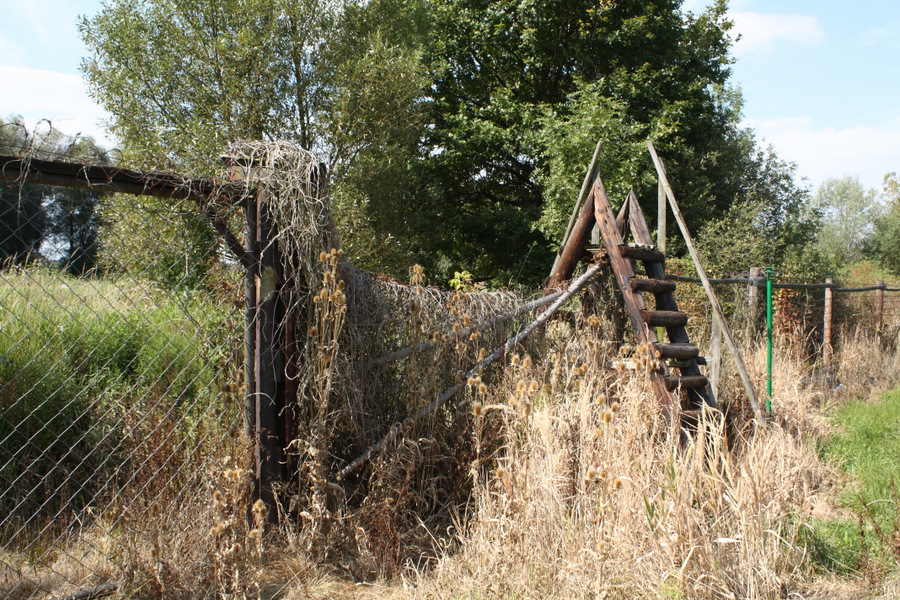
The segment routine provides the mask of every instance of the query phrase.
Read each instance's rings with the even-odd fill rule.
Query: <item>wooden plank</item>
[[[666,359],[670,359],[687,360],[699,357],[699,349],[695,344],[689,343],[670,343],[668,344],[659,344],[655,347],[660,353],[661,358]]]
[[[648,228],[645,218],[637,197],[633,189],[630,189],[628,195],[629,221],[631,225],[631,231],[636,243],[648,246],[653,246],[653,240]],[[664,253],[664,249],[658,248],[660,252]]]
[[[635,278],[628,281],[634,292],[644,292],[656,294],[667,293],[673,293],[676,288],[676,283],[669,280],[664,280],[649,278]]]
[[[824,330],[823,351],[823,366],[826,368],[831,366],[833,352],[832,339],[833,307],[833,291],[831,287],[826,287],[824,301],[824,321],[823,326]],[[833,283],[832,278],[828,277],[825,281],[826,285]]]
[[[688,316],[685,312],[677,311],[645,310],[641,310],[641,315],[644,321],[652,327],[675,327],[687,325]]]
[[[665,253],[666,249],[666,201],[665,192],[661,180],[658,183],[658,193],[657,197],[658,205],[658,221],[657,246],[661,252]]]
[[[628,282],[635,275],[631,265],[616,249],[624,243],[622,233],[617,226],[601,178],[597,176],[591,194],[594,203],[596,219],[607,247],[609,256],[619,287],[622,292],[627,313],[634,329],[637,343],[659,343],[656,334],[648,328],[640,312],[646,309],[643,298],[632,290]],[[661,363],[659,370],[650,377],[655,390],[666,411],[670,411],[677,402],[665,385],[663,378],[667,374],[667,368]]]
[[[876,285],[881,287],[875,290],[876,296],[875,319],[875,329],[876,337],[880,343],[882,340],[883,325],[884,291],[885,283],[881,280],[877,280]]]
[[[580,213],[580,209],[588,193],[596,172],[598,157],[603,145],[602,140],[599,140],[596,145],[594,153],[590,162],[566,229],[561,246],[555,258],[551,273],[555,272],[560,261],[562,252],[567,244],[577,218]]]
[[[653,262],[657,263],[665,261],[665,255],[661,252],[654,248],[648,248],[625,245],[620,246],[620,251],[624,257],[635,260],[639,260],[645,262]]]
[[[713,318],[711,337],[711,362],[709,370],[710,386],[712,392],[714,396],[718,397],[718,392],[721,368],[722,333],[718,321]]]
[[[659,177],[668,198],[670,206],[681,231],[686,244],[713,310],[713,316],[720,321],[720,325],[727,344],[733,356],[749,401],[759,425],[765,425],[765,417],[759,405],[756,394],[741,355],[717,298],[704,269],[698,252],[693,243],[691,236],[667,178],[663,165],[653,146],[652,142],[648,140],[647,144]]]
[[[279,307],[281,283],[279,277],[279,262],[275,227],[268,210],[265,190],[260,190],[257,204],[256,235],[260,258],[259,274],[256,279],[256,347],[254,368],[256,395],[255,436],[256,496],[267,505],[269,520],[277,520],[278,513],[275,492],[276,485],[283,480],[284,451],[281,441],[283,427],[279,417],[283,402],[279,392],[277,365],[281,365],[283,375],[283,359],[278,356],[283,348],[279,335],[281,324]]]
[[[562,251],[558,261],[553,268],[545,286],[545,293],[549,293],[566,281],[570,279],[578,263],[585,251],[595,220],[594,211],[593,196],[589,194]]]

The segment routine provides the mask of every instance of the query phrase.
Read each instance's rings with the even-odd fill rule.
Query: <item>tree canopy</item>
[[[112,114],[111,129],[123,142],[126,157],[159,166],[210,171],[229,141],[243,138],[286,139],[317,152],[330,167],[338,220],[350,256],[366,267],[398,272],[411,261],[420,262],[444,281],[455,271],[469,270],[477,280],[536,281],[546,274],[595,142],[603,138],[602,172],[615,204],[633,185],[641,198],[655,197],[655,176],[642,142],[651,137],[663,157],[692,229],[726,215],[735,203],[769,194],[772,211],[791,204],[795,190],[782,187],[761,165],[752,133],[739,129],[740,93],[728,87],[730,46],[724,0],[698,15],[681,10],[681,0],[528,1],[518,0],[214,0],[200,4],[181,0],[110,0],[98,14],[81,22],[81,32],[92,54],[82,65],[94,95]]]

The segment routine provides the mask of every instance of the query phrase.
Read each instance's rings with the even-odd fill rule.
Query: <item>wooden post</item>
[[[593,227],[595,222],[593,195],[589,195],[583,206],[582,210],[577,219],[552,271],[545,286],[545,293],[549,293],[571,277],[579,260],[584,252]]]
[[[759,287],[756,282],[763,277],[762,269],[758,267],[752,267],[750,270],[750,282],[748,286],[748,312],[750,328],[751,332],[755,331],[757,327],[759,310]]]
[[[588,167],[584,180],[568,223],[566,231],[563,237],[562,244],[555,258],[551,273],[556,273],[559,264],[562,260],[562,255],[568,243],[581,208],[588,193],[591,183],[593,182],[594,174],[597,168],[597,161],[603,144],[602,140],[598,141],[593,155]],[[591,235],[589,230],[588,235]]]
[[[663,186],[671,208],[693,261],[698,274],[713,310],[713,318],[718,319],[727,344],[733,356],[750,404],[756,416],[757,424],[765,425],[765,417],[760,407],[748,372],[744,363],[720,305],[703,267],[698,251],[694,245],[685,221],[675,198],[674,192],[668,182],[663,164],[656,152],[652,142],[648,140],[647,144],[660,181]]]
[[[722,333],[721,328],[717,319],[712,319],[711,344],[711,353],[709,371],[710,375],[709,380],[712,393],[715,398],[719,398],[719,384],[721,368],[722,348]]]
[[[657,245],[658,249],[665,254],[666,246],[666,213],[667,207],[665,191],[661,179],[658,182],[658,222]]]
[[[282,438],[283,426],[280,415],[283,404],[283,378],[284,368],[282,335],[283,317],[280,300],[281,278],[275,227],[268,210],[266,190],[260,189],[257,200],[256,235],[260,251],[259,270],[256,280],[256,315],[255,342],[256,348],[254,369],[256,398],[255,432],[256,496],[267,505],[270,522],[278,519],[274,485],[283,479],[284,449]]]
[[[256,283],[259,276],[258,247],[256,233],[257,197],[254,195],[248,198],[244,210],[246,227],[245,234],[245,248],[252,261],[245,271],[245,319],[244,342],[244,376],[246,388],[245,399],[245,422],[246,430],[250,439],[255,439],[256,429],[256,400],[257,396],[255,371],[256,357],[256,322],[257,294]]]
[[[825,292],[824,317],[823,363],[824,368],[830,367],[832,362],[833,349],[832,344],[832,326],[833,304],[833,292],[831,287],[826,287]],[[826,284],[832,284],[832,278],[828,277],[825,281]]]
[[[885,285],[884,281],[879,280],[875,284],[880,287],[876,291],[875,322],[876,337],[880,344],[882,340],[883,320],[884,296],[884,291]]]

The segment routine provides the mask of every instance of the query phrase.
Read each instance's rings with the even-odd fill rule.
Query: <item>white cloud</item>
[[[0,93],[0,116],[7,117],[14,114],[22,115],[30,129],[42,119],[49,120],[55,128],[68,135],[90,135],[103,145],[110,146],[114,143],[99,123],[109,115],[88,96],[84,80],[80,76],[27,68],[1,66],[0,79],[4,84]]]
[[[734,37],[741,36],[734,47],[734,54],[738,56],[752,52],[771,51],[781,42],[787,42],[805,45],[818,45],[825,42],[825,35],[816,17],[808,15],[784,15],[737,11],[729,13],[729,17],[735,22],[731,33]]]
[[[760,121],[748,120],[745,124],[754,128],[766,144],[772,144],[780,158],[797,163],[799,175],[807,177],[816,186],[829,178],[856,174],[867,188],[880,188],[884,173],[900,171],[900,119],[895,119],[876,127],[859,126],[839,129],[834,127],[816,128],[811,117],[794,117]]]

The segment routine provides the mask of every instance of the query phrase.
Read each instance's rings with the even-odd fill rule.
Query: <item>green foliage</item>
[[[880,208],[873,190],[865,191],[857,176],[846,176],[839,178],[832,178],[821,184],[811,203],[811,208],[821,214],[822,221],[817,236],[817,243],[820,251],[837,265],[848,267],[863,258],[873,232],[873,226],[879,216]]]
[[[898,557],[890,537],[900,535],[900,500],[897,496],[896,461],[900,453],[900,390],[894,390],[875,402],[857,401],[843,406],[833,416],[833,421],[839,428],[839,432],[830,437],[820,449],[823,456],[838,463],[845,472],[852,477],[854,483],[842,491],[841,502],[857,515],[856,521],[848,520],[824,521],[816,523],[814,530],[817,551],[824,567],[858,568],[860,560],[867,555],[892,564]]]
[[[408,263],[421,263],[438,279],[447,280],[464,264],[478,280],[502,284],[539,281],[546,275],[596,140],[606,141],[600,168],[615,203],[633,186],[641,198],[655,198],[655,176],[643,143],[651,137],[661,153],[692,230],[728,215],[733,204],[760,215],[789,200],[770,201],[764,195],[786,196],[781,180],[766,173],[787,171],[760,163],[752,133],[739,129],[740,94],[726,87],[730,61],[725,2],[718,2],[700,15],[682,12],[680,1],[516,2],[509,0],[392,0],[356,1],[218,0],[200,5],[182,0],[114,0],[80,26],[92,55],[83,65],[94,95],[113,115],[111,127],[123,142],[127,158],[209,173],[226,142],[240,138],[289,139],[326,157],[332,178],[336,217],[349,259],[367,268],[400,275]]]
[[[43,240],[46,223],[46,215],[43,210],[43,192],[38,186],[28,184],[20,185],[16,183],[2,181],[0,185],[0,260],[11,260],[16,263],[23,263],[32,255],[36,255]],[[7,121],[0,117],[0,154],[20,155],[31,146],[32,141],[20,117],[13,117]]]
[[[890,173],[884,176],[883,189],[881,193],[881,200],[885,208],[882,214],[876,219],[873,240],[874,252],[882,264],[891,274],[900,277],[900,177],[895,173]]]
[[[97,481],[97,473],[123,468],[128,459],[126,432],[109,428],[128,411],[137,423],[164,398],[164,412],[186,418],[205,404],[216,390],[214,367],[224,350],[208,346],[209,338],[184,325],[186,314],[191,314],[197,326],[217,330],[228,316],[224,306],[146,296],[134,280],[115,281],[73,277],[43,268],[0,273],[0,444],[0,454],[16,459],[0,461],[0,481],[16,483],[21,499],[36,514],[57,509],[43,502],[55,497],[78,504],[89,499],[96,490],[84,486],[82,482]],[[76,483],[70,497],[63,491],[66,481]]]
[[[399,219],[409,203],[397,200],[409,198],[408,174],[424,122],[420,102],[426,83],[416,40],[425,18],[412,2],[327,2],[323,0],[218,0],[201,4],[180,0],[117,0],[106,4],[99,14],[81,22],[81,34],[92,54],[82,65],[93,96],[112,114],[111,129],[122,141],[125,159],[147,166],[173,168],[185,173],[214,175],[221,167],[217,160],[229,142],[244,139],[285,139],[318,153],[331,171],[337,223],[341,226],[348,257],[362,267],[397,269],[409,259],[385,233],[384,221]],[[134,246],[151,249],[160,233],[176,240],[172,226],[184,225],[201,236],[187,243],[196,248],[209,247],[209,238],[192,217],[167,215],[164,201],[142,200],[161,219],[154,221],[125,214],[109,215],[121,232],[137,238]],[[175,264],[163,267],[162,280],[182,279]],[[135,248],[123,260],[137,266],[141,261],[140,248]]]
[[[98,257],[99,266],[106,272],[122,274],[149,281],[169,289],[189,289],[198,287],[208,280],[210,273],[218,263],[222,241],[193,201],[123,195],[115,195],[99,206],[104,225],[100,233],[101,247]]]
[[[646,151],[637,147],[648,135],[663,136],[661,150],[674,150],[670,167],[677,181],[683,181],[680,157],[707,153],[708,139],[722,136],[731,121],[730,107],[723,108],[715,88],[726,81],[729,60],[724,5],[717,5],[698,18],[680,13],[678,1],[649,4],[642,2],[562,2],[524,3],[508,1],[446,0],[435,4],[435,26],[428,49],[434,84],[430,102],[433,125],[424,139],[427,211],[436,216],[427,237],[448,265],[466,264],[479,279],[500,273],[518,274],[527,255],[530,265],[523,277],[532,280],[545,276],[564,217],[568,212],[597,136],[607,136],[612,156],[604,158],[617,185],[646,187],[647,178],[636,177],[635,158],[619,163],[621,156],[643,157],[642,172],[650,171]],[[705,207],[707,199],[701,196],[687,204]],[[573,184],[562,183],[571,176]]]
[[[743,178],[737,182],[734,202],[721,218],[707,222],[697,233],[696,240],[709,270],[719,276],[727,276],[745,273],[752,267],[773,267],[784,276],[817,279],[831,273],[831,266],[817,250],[815,240],[820,218],[818,211],[808,210],[809,196],[808,190],[796,183],[795,165],[779,160],[771,150],[756,149],[741,156]],[[743,145],[753,147],[749,132],[744,132]]]

